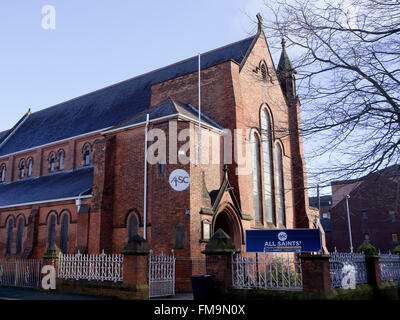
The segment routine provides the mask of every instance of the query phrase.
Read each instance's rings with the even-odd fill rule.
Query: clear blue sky
[[[255,14],[260,11],[265,15],[264,0],[208,0],[196,1],[172,0],[168,1],[106,0],[1,0],[0,8],[0,132],[10,128],[27,112],[28,108],[37,111],[81,95],[193,56],[242,39],[256,33]],[[46,30],[42,28],[42,8],[46,5],[53,5],[56,11],[56,30]],[[280,53],[272,51],[275,65]],[[317,164],[308,162],[309,167]]]

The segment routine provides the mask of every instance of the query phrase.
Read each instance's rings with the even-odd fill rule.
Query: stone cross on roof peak
[[[256,18],[257,16],[258,22],[258,32],[261,32],[263,28],[263,19],[260,13],[257,13]]]

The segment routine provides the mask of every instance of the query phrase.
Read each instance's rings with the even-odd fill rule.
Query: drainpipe
[[[78,196],[75,201],[75,205],[76,203],[78,214],[82,203],[81,198],[83,193],[85,193],[89,190],[84,190],[86,191],[81,192]]]
[[[147,165],[148,167],[147,160],[147,155],[148,145],[147,141],[148,137],[149,114],[148,113],[146,117],[145,136],[145,160],[144,167],[145,165],[144,176],[144,202],[143,206],[144,218],[144,237],[143,237],[146,241],[146,235],[147,215]]]

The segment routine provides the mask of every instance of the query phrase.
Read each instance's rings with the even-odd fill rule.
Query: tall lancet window
[[[59,163],[58,170],[63,170],[64,166],[64,157],[65,155],[63,150],[60,150],[58,155]]]
[[[50,223],[48,227],[48,247],[50,248],[55,242],[55,235],[56,219],[55,215],[52,215],[50,218]]]
[[[256,133],[253,133],[251,137],[252,148],[253,164],[253,181],[254,203],[254,215],[256,223],[263,223],[262,210],[262,194],[260,164],[260,144],[259,139]]]
[[[49,172],[54,172],[55,168],[55,166],[56,156],[54,152],[52,153],[51,153],[49,161],[50,166],[49,168]]]
[[[25,161],[23,158],[20,162],[19,166],[20,174],[20,178],[24,178],[25,176]]]
[[[282,153],[281,145],[277,144],[275,146],[275,151],[276,173],[277,190],[278,210],[278,214],[279,224],[286,226],[285,208],[284,199],[284,183],[283,174]]]
[[[266,205],[266,220],[269,222],[275,223],[275,215],[273,211],[274,206],[273,185],[272,146],[272,140],[271,123],[270,118],[266,110],[261,111],[261,121],[262,139],[263,161],[264,188],[264,192]]]
[[[90,155],[91,149],[90,145],[86,145],[84,149],[84,165],[86,166],[90,165]]]
[[[68,233],[69,219],[68,214],[64,214],[63,219],[62,217],[61,232],[60,249],[63,254],[67,254],[68,252]]]
[[[13,228],[13,221],[11,218],[8,223],[7,236],[6,251],[6,255],[10,255],[11,253],[12,244]]]
[[[23,231],[24,225],[24,219],[22,218],[20,218],[18,222],[17,236],[16,253],[18,255],[20,255],[22,250]]]
[[[28,169],[27,176],[29,177],[33,176],[32,175],[33,162],[32,158],[29,158],[28,161]]]

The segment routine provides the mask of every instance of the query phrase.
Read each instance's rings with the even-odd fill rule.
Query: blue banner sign
[[[270,229],[266,230],[246,230],[246,251],[249,252],[317,252],[321,250],[321,237],[319,229]]]

